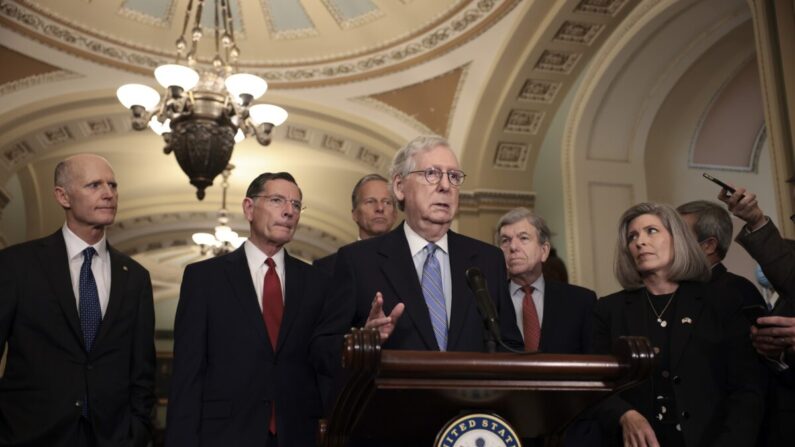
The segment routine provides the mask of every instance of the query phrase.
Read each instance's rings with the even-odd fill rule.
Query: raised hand
[[[392,333],[398,320],[406,307],[403,303],[398,303],[392,310],[389,316],[386,316],[383,309],[383,297],[381,293],[377,292],[373,301],[371,307],[365,326],[366,329],[374,328],[378,329],[381,343],[384,343]]]

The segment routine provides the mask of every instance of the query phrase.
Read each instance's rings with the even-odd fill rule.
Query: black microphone
[[[485,330],[486,345],[488,352],[495,352],[497,340],[503,346],[500,332],[497,312],[488,291],[485,278],[481,271],[476,267],[472,267],[466,270],[466,276],[468,285],[474,294],[478,309],[483,319]]]

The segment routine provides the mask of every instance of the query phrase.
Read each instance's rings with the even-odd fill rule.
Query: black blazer
[[[544,311],[539,350],[548,353],[571,354],[585,354],[591,350],[591,329],[593,307],[597,299],[594,291],[581,287],[550,280],[545,280]]]
[[[717,284],[726,289],[738,292],[743,298],[743,306],[762,305],[768,307],[759,290],[747,279],[728,271],[721,262],[712,267],[710,282],[712,284]]]
[[[749,341],[749,325],[740,311],[742,299],[739,294],[715,288],[706,284],[682,282],[677,292],[676,315],[668,319],[672,326],[670,343],[671,355],[670,375],[677,405],[677,419],[682,428],[686,446],[752,446],[757,438],[763,407],[764,382],[763,372]],[[622,291],[600,299],[594,309],[594,353],[611,353],[611,345],[619,336],[628,335],[646,336],[648,320],[648,305],[642,290]],[[608,400],[600,409],[600,418],[607,433],[614,432],[620,441],[619,417],[627,410],[635,409],[649,420],[653,418],[653,393],[651,381],[647,380],[638,386],[621,392],[618,397]],[[693,322],[688,324],[682,321],[686,316]]]
[[[353,243],[341,248],[337,254],[334,279],[336,289],[335,300],[340,303],[346,302],[352,316],[352,326],[364,326],[376,292],[382,292],[384,299],[384,312],[388,315],[399,302],[403,302],[406,308],[393,333],[383,345],[383,349],[424,350],[439,350],[430,318],[402,225],[385,235]],[[466,284],[465,271],[471,267],[478,267],[486,277],[489,293],[500,315],[500,323],[503,339],[513,347],[522,348],[521,336],[515,323],[514,313],[508,296],[504,258],[500,250],[493,246],[449,231],[448,236],[452,290],[452,304],[448,334],[448,351],[482,352],[486,350],[483,333],[483,322],[477,308],[474,295]]]
[[[323,387],[328,386],[333,353],[319,341],[318,335],[329,331],[328,321],[333,312],[323,313],[323,293],[328,279],[323,273],[285,253],[285,306],[276,352],[272,348],[262,316],[243,247],[232,253],[190,265],[185,270],[175,322],[174,362],[167,419],[166,446],[267,446],[271,406],[275,403],[279,443],[286,446],[314,446],[318,420],[321,416]]]
[[[312,265],[326,272],[329,276],[333,275],[336,257],[337,253],[335,252],[325,257],[321,258],[315,260]]]
[[[61,229],[50,236],[10,247],[0,252],[0,347],[8,341],[8,358],[4,376],[0,380],[0,445],[74,446],[84,398],[88,396],[90,417],[98,446],[147,445],[151,436],[150,416],[154,401],[154,314],[151,284],[148,272],[136,262],[109,246],[111,265],[111,280],[109,301],[92,352],[86,353],[72,284],[63,233]]]

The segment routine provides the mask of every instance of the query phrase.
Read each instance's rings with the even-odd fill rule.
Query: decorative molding
[[[358,160],[371,166],[376,169],[381,170],[384,166],[386,157],[379,153],[365,147],[360,147],[360,148],[356,157]]]
[[[384,16],[384,12],[377,8],[353,18],[345,18],[339,10],[333,0],[321,0],[322,2],[341,29],[351,29],[374,21]]]
[[[529,154],[530,148],[528,144],[507,142],[500,142],[497,147],[493,165],[494,169],[525,170]]]
[[[544,112],[530,110],[514,109],[510,112],[503,131],[508,132],[523,133],[536,135],[537,134],[545,116]]]
[[[563,83],[548,80],[527,79],[524,84],[517,99],[548,104],[553,103]]]
[[[347,154],[348,152],[345,139],[332,136],[327,134],[323,136],[321,146],[326,149],[339,153],[343,154]]]
[[[602,15],[613,16],[617,15],[619,12],[627,2],[626,0],[582,0],[575,9],[574,12],[587,13]]]
[[[170,4],[164,17],[158,17],[149,15],[134,9],[131,9],[127,7],[128,0],[125,0],[123,4],[120,7],[117,13],[121,16],[143,24],[155,27],[164,28],[168,27],[173,19],[176,5],[176,0],[169,0]],[[167,0],[158,0],[162,2]]]
[[[267,25],[268,32],[271,38],[275,40],[290,40],[317,36],[318,32],[314,25],[311,18],[303,5],[299,0],[295,2],[303,11],[307,19],[312,25],[312,27],[308,28],[284,30],[278,30],[277,27],[272,18],[270,0],[260,0],[261,9]]]
[[[112,121],[108,118],[93,118],[91,119],[87,119],[80,123],[79,127],[83,132],[83,136],[97,136],[115,133],[115,129]]]
[[[539,71],[557,73],[570,74],[573,69],[581,57],[581,53],[576,53],[551,50],[545,50],[539,59],[534,68]]]
[[[447,51],[472,39],[492,26],[508,14],[522,0],[478,0],[467,4],[436,26],[422,29],[417,35],[400,37],[393,42],[380,45],[378,49],[367,49],[352,55],[331,55],[323,60],[305,61],[291,61],[275,65],[272,61],[245,60],[240,63],[241,69],[258,75],[270,82],[284,88],[290,87],[297,88],[309,85],[325,85],[391,72],[424,62],[442,51]],[[11,22],[19,28],[51,40],[55,44],[79,51],[83,57],[92,56],[95,62],[113,65],[130,65],[137,71],[148,71],[164,63],[170,63],[172,56],[161,49],[148,48],[128,42],[120,42],[99,32],[83,29],[79,25],[60,18],[53,20],[56,14],[28,0],[21,0],[22,3],[12,3],[6,0],[0,0],[0,18]]]
[[[76,140],[67,126],[66,124],[62,126],[54,127],[43,130],[39,135],[39,139],[44,146],[51,146],[65,143]]]
[[[310,134],[309,130],[305,128],[292,125],[288,125],[286,133],[286,138],[291,140],[300,142],[305,143],[309,143]]]
[[[0,85],[0,96],[11,94],[21,90],[45,84],[66,80],[81,78],[81,75],[65,70],[58,70],[56,71],[29,76],[9,82]]]
[[[515,191],[489,190],[462,191],[459,194],[459,207],[462,212],[469,212],[483,210],[507,210],[519,207],[526,207],[533,210],[536,196],[535,193]]]
[[[21,141],[14,144],[9,148],[3,150],[3,160],[8,166],[13,167],[20,166],[33,158],[36,154],[29,144],[23,141]]]
[[[554,37],[553,41],[569,42],[587,45],[591,45],[591,44],[605,28],[605,26],[601,24],[597,24],[580,22],[565,21]]]

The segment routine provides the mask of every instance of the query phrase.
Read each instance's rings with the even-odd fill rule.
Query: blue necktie
[[[92,263],[92,259],[96,252],[93,247],[88,247],[83,251],[84,261],[81,267],[79,279],[79,314],[86,352],[90,352],[100,325],[102,317],[98,293],[95,279],[91,267]]]
[[[424,263],[421,282],[424,299],[428,307],[435,336],[439,347],[441,351],[446,351],[447,347],[447,318],[440,264],[435,256],[435,252],[438,247],[433,243],[429,243],[425,248],[427,256]]]

